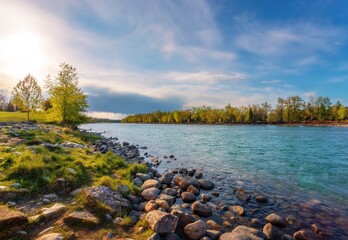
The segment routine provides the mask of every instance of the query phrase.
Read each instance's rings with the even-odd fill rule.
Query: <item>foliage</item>
[[[339,103],[332,105],[328,97],[310,97],[308,102],[303,101],[302,97],[296,96],[291,96],[287,98],[278,98],[276,107],[272,108],[270,104],[266,102],[259,104],[254,104],[246,106],[234,107],[229,104],[224,109],[214,109],[210,107],[196,107],[186,110],[178,110],[171,112],[164,112],[158,111],[145,114],[137,114],[128,116],[121,121],[124,123],[205,123],[213,124],[236,123],[250,123],[254,124],[259,123],[293,123],[307,121],[340,121],[348,119],[346,107]]]
[[[42,142],[51,143],[76,142],[86,146],[99,137],[93,138],[91,136],[81,139],[82,133],[76,133],[79,131],[64,132],[63,128],[50,126],[50,131],[39,130],[21,131],[18,132],[20,138],[24,139],[24,144],[17,146],[5,147],[0,145],[0,157],[4,159],[0,164],[0,181],[4,184],[9,186],[15,182],[21,183],[22,187],[28,189],[33,193],[43,193],[51,190],[55,188],[57,179],[64,178],[72,189],[88,185],[105,185],[115,189],[118,185],[123,184],[129,186],[130,190],[134,192],[137,190],[133,185],[131,176],[134,176],[136,172],[143,172],[147,169],[145,165],[141,164],[129,164],[122,158],[110,151],[105,154],[95,153],[87,147],[83,149],[79,148],[57,148],[54,150],[50,150],[40,145]],[[2,134],[11,134],[5,130]]]
[[[50,100],[52,107],[49,111],[50,119],[59,123],[70,126],[74,126],[85,121],[86,117],[84,114],[88,106],[87,101],[87,97],[78,86],[78,77],[76,72],[76,68],[66,63],[62,63],[60,66],[60,70],[53,81],[48,74],[46,82],[46,86],[50,95]]]
[[[23,80],[20,80],[14,88],[12,93],[13,95],[13,104],[14,104],[20,109],[26,112],[27,112],[27,119],[29,123],[29,114],[31,111],[35,111],[39,106],[42,100],[42,94],[41,89],[36,80],[32,75],[28,74]]]

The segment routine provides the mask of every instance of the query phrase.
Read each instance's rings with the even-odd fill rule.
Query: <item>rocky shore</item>
[[[339,236],[317,223],[310,224],[302,220],[300,216],[285,216],[282,211],[278,212],[279,202],[275,202],[270,197],[250,192],[242,188],[237,188],[230,190],[236,200],[232,203],[223,201],[225,193],[221,188],[217,187],[218,183],[206,178],[205,173],[196,169],[181,167],[175,168],[161,173],[155,169],[161,162],[158,157],[149,155],[145,152],[142,157],[141,150],[146,148],[124,142],[119,142],[117,138],[105,138],[93,142],[88,146],[74,142],[52,143],[37,143],[43,147],[55,152],[55,149],[93,149],[93,154],[106,154],[110,151],[125,158],[129,163],[148,164],[147,172],[133,172],[130,180],[137,191],[131,191],[127,185],[120,184],[115,188],[103,185],[94,185],[73,189],[66,185],[68,179],[61,179],[56,183],[60,186],[53,192],[32,196],[27,189],[21,187],[21,183],[14,183],[10,186],[3,186],[0,181],[0,199],[3,204],[0,208],[0,239],[38,239],[42,240],[75,239],[100,239],[101,235],[95,235],[94,232],[102,233],[102,239],[124,239],[173,240],[180,239],[203,240],[215,239],[228,240],[291,239],[344,239],[346,235]],[[18,144],[22,142],[19,131],[31,131],[39,128],[52,132],[54,127],[21,124],[1,126],[7,130],[0,138],[7,151],[17,152],[17,149],[10,150],[8,145]],[[312,202],[303,207],[307,209],[316,208],[319,203]],[[72,175],[78,170],[67,167]],[[175,160],[172,155],[164,158]],[[31,150],[35,151],[35,145],[31,145]],[[4,161],[0,154],[0,165]],[[112,173],[111,177],[118,178]]]

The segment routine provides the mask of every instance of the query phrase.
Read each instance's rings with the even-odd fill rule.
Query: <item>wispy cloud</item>
[[[266,80],[261,82],[264,84],[268,84],[279,83],[283,82],[280,80]]]
[[[283,24],[279,26],[274,26],[266,24],[261,25],[257,23],[251,22],[246,23],[245,29],[248,30],[242,33],[236,38],[235,43],[240,49],[259,55],[270,56],[276,57],[285,55],[290,56],[295,54],[300,55],[316,52],[325,52],[334,51],[337,46],[333,43],[340,39],[346,39],[346,34],[342,29],[332,26],[318,25],[300,21],[300,22],[289,24]]]
[[[179,82],[187,82],[185,83],[193,82],[209,84],[213,84],[218,82],[229,81],[235,81],[242,80],[247,78],[247,75],[242,73],[237,73],[209,72],[203,71],[201,72],[191,72],[193,73],[185,72],[174,72],[166,74],[169,79],[172,79]]]
[[[334,77],[328,80],[330,81],[327,82],[332,83],[342,83],[348,81],[348,76],[340,76],[338,77]]]

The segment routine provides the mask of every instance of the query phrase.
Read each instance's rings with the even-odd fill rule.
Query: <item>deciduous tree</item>
[[[59,123],[73,127],[82,122],[86,120],[85,112],[88,106],[87,101],[87,96],[78,86],[79,80],[76,72],[76,68],[66,63],[62,63],[60,66],[60,69],[56,77],[52,80],[50,76],[47,76],[46,86],[50,95],[50,99],[52,107],[49,111],[50,119]]]
[[[42,93],[41,89],[36,80],[32,75],[28,74],[24,79],[19,81],[15,87],[14,87],[12,92],[13,96],[13,98],[12,102],[20,109],[27,112],[27,119],[29,123],[29,116],[31,111],[34,111],[39,107],[42,100]]]

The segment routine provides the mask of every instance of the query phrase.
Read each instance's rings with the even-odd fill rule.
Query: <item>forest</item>
[[[294,123],[320,121],[320,122],[333,121],[339,122],[348,119],[348,108],[339,102],[332,104],[329,97],[316,97],[310,96],[308,101],[304,101],[300,96],[291,96],[286,98],[278,98],[276,106],[272,107],[270,103],[264,102],[260,104],[254,104],[246,106],[235,107],[229,104],[222,108],[214,108],[205,106],[199,107],[195,107],[185,110],[178,110],[166,112],[164,111],[155,111],[150,113],[129,115],[120,122],[125,123],[196,123],[219,124],[239,123],[242,124],[289,123]]]

